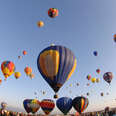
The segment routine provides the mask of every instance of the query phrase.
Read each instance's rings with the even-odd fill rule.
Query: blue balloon
[[[71,110],[72,106],[72,99],[68,97],[61,97],[63,98],[59,98],[56,102],[56,104],[59,110],[65,115]]]

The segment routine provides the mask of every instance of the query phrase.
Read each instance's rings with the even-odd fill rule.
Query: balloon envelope
[[[62,46],[58,46],[54,45],[55,46],[51,46],[44,49],[39,55],[37,61],[37,65],[40,72],[43,77],[55,92],[58,92],[59,90],[68,79],[70,78],[76,67],[76,59],[73,53],[67,48]]]
[[[44,22],[42,21],[38,21],[40,22],[37,22],[38,27],[43,27],[44,26]]]
[[[27,99],[23,101],[23,105],[27,113],[31,113],[29,112],[34,113],[35,113],[39,110],[40,106],[40,102],[36,99]]]
[[[56,102],[56,104],[59,110],[65,115],[71,110],[72,106],[72,99],[68,97],[61,97],[63,98],[59,98]]]
[[[6,78],[7,78],[12,75],[15,71],[15,66],[13,62],[9,61],[4,61],[1,65],[1,69],[3,74],[5,77]]]
[[[87,75],[87,79],[90,80],[91,79],[91,75]]]
[[[93,83],[97,82],[96,81],[96,78],[92,78],[91,81]]]
[[[80,97],[75,97],[73,100],[72,104],[76,111],[80,113],[82,113],[87,107],[89,103],[88,99],[82,96],[78,96]]]
[[[15,72],[14,75],[17,80],[21,75],[21,73],[19,72]]]
[[[57,16],[58,16],[58,9],[54,8],[50,8],[48,11],[48,13],[49,17],[54,18]]]
[[[112,72],[106,72],[103,76],[103,78],[106,82],[110,84],[112,80],[113,76]]]
[[[28,77],[32,72],[32,68],[30,67],[25,67],[24,71]]]
[[[43,99],[40,104],[43,111],[46,115],[50,114],[53,109],[54,109],[55,105],[53,100],[49,99]]]

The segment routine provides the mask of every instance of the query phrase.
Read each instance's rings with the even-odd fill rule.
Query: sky
[[[115,91],[116,85],[115,86],[116,80],[115,76],[116,74],[116,52],[116,44],[113,40],[113,36],[116,32],[116,14],[115,16],[116,6],[115,8],[116,0],[52,0],[22,0],[18,1],[14,0],[0,0],[0,63],[7,60],[14,62],[17,71],[21,72],[21,76],[17,81],[12,74],[12,76],[8,77],[7,81],[4,81],[4,76],[0,70],[0,76],[3,80],[2,84],[0,86],[0,92],[1,90],[0,98],[0,102],[5,101],[9,107],[14,107],[22,109],[24,112],[23,104],[23,100],[27,98],[29,99],[33,99],[38,96],[38,101],[47,98],[53,99],[54,92],[43,78],[39,72],[37,66],[37,58],[39,54],[43,49],[47,47],[53,43],[56,45],[60,45],[64,46],[68,48],[73,52],[76,57],[77,61],[77,66],[75,71],[71,77],[61,88],[58,93],[59,97],[65,97],[63,96],[71,97],[73,100],[74,97],[83,95],[89,98],[89,105],[86,111],[91,111],[104,109],[106,106],[115,107],[116,100],[115,102],[116,95]],[[114,76],[110,86],[103,80],[103,74],[108,71],[112,72]],[[27,66],[31,66],[34,74],[35,74],[35,79],[29,79],[24,72],[24,68]],[[89,81],[85,78],[89,74],[93,77],[100,78],[100,83],[92,84],[90,81],[90,85],[88,88],[86,85]],[[55,18],[50,18],[47,13],[49,8],[57,8],[59,11],[59,15]],[[37,26],[37,22],[41,20],[45,23],[44,27],[40,28]],[[27,55],[23,57],[22,51],[27,50]],[[98,55],[97,57],[93,55],[93,51],[98,51]],[[60,111],[56,108],[52,113],[60,113]],[[100,74],[95,73],[97,68],[101,70]],[[86,96],[86,92],[90,92],[90,97]],[[104,93],[104,97],[99,96],[102,91]],[[22,55],[22,59],[18,59],[18,55]],[[46,93],[44,96],[41,91],[45,91]],[[81,85],[76,86],[77,82]],[[68,86],[72,83],[72,87]],[[33,94],[37,91],[37,95]],[[105,94],[109,91],[109,95]],[[70,111],[74,111],[73,109]]]

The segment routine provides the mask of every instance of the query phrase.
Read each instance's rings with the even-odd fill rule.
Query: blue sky
[[[116,44],[113,40],[113,34],[116,33],[116,14],[115,16],[116,6],[115,8],[116,0],[53,0],[22,0],[18,1],[14,0],[1,0],[0,3],[0,64],[5,60],[10,60],[14,62],[16,66],[16,71],[20,71],[22,75],[17,81],[13,76],[9,77],[7,81],[2,83],[0,86],[1,95],[0,93],[0,102],[5,101],[7,102],[9,106],[17,107],[23,109],[22,103],[24,99],[29,98],[35,98],[34,92],[37,92],[40,101],[45,98],[49,98],[53,99],[54,92],[45,81],[42,77],[37,68],[37,58],[39,54],[43,49],[47,47],[52,43],[65,46],[72,50],[75,55],[77,59],[77,67],[74,73],[68,81],[63,86],[58,93],[59,97],[68,96],[72,98],[78,95],[86,95],[87,92],[90,92],[90,96],[88,97],[90,102],[88,109],[86,111],[101,109],[108,105],[113,107],[114,106],[116,96],[115,92],[116,84],[115,86],[116,81],[115,77],[116,73],[115,69],[116,65],[115,58],[116,60]],[[91,84],[88,88],[85,84],[89,82],[86,79],[86,75],[90,74],[94,77],[99,77],[101,81],[99,84]],[[103,79],[103,74],[108,71],[112,71],[114,76],[110,88],[108,85]],[[49,18],[47,12],[49,8],[58,8],[59,12],[59,16],[53,19]],[[35,78],[31,80],[30,78],[25,75],[24,70],[26,66],[32,67]],[[45,24],[45,26],[41,28],[37,28],[37,21],[42,20]],[[20,60],[18,58],[19,55],[22,55],[22,50],[26,50],[29,53]],[[93,54],[94,49],[98,51],[98,55],[96,58]],[[96,72],[97,67],[101,69],[101,73],[98,75]],[[4,81],[4,76],[0,70],[0,76]],[[46,91],[46,95],[42,95],[41,90]],[[101,92],[104,92],[104,97],[99,96]],[[81,84],[78,88],[76,85],[77,82]],[[108,97],[105,93],[110,92],[110,94]],[[72,83],[72,87],[68,86]],[[70,95],[69,91],[73,91]],[[68,87],[68,89],[65,88]]]

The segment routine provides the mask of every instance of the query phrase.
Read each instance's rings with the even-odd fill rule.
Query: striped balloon
[[[43,111],[46,115],[50,114],[53,109],[54,109],[55,105],[53,100],[49,99],[43,99],[40,104],[41,107]]]
[[[75,97],[73,100],[72,104],[76,111],[80,113],[82,113],[87,107],[89,103],[88,99],[84,97],[80,96],[79,97]]]
[[[44,49],[39,55],[37,61],[37,65],[40,72],[43,77],[55,92],[59,92],[58,91],[65,82],[70,78],[76,67],[76,59],[73,53],[67,48],[62,46],[52,45],[54,46],[50,46]]]

